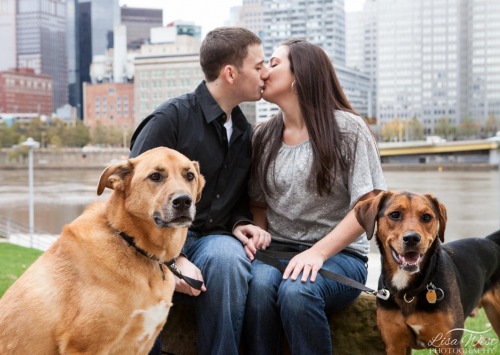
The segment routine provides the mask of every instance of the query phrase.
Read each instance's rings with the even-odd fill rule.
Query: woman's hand
[[[306,282],[310,275],[310,281],[313,282],[316,280],[317,275],[323,264],[325,259],[321,253],[315,249],[318,249],[313,247],[309,249],[302,252],[291,259],[286,268],[283,274],[283,279],[288,279],[289,276],[294,282],[302,271],[302,276],[301,281]]]

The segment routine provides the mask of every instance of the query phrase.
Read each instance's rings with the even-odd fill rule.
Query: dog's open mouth
[[[422,259],[422,255],[417,252],[413,251],[408,252],[403,255],[402,254],[398,254],[395,250],[391,248],[392,252],[392,256],[401,269],[405,271],[414,272],[419,270],[419,266]]]

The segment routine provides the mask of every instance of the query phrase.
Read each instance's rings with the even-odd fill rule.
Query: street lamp
[[[29,150],[29,165],[28,163],[29,169],[29,223],[30,243],[30,247],[33,247],[34,223],[34,199],[33,166],[33,148],[40,148],[40,143],[34,140],[34,139],[30,137],[20,145],[27,146]]]

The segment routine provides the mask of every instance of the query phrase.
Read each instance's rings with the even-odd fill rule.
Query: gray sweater
[[[259,181],[251,181],[250,196],[253,200],[267,203],[268,230],[274,240],[278,241],[311,245],[324,237],[336,227],[362,196],[376,189],[383,190],[387,189],[381,166],[376,143],[367,126],[360,117],[344,111],[336,111],[335,113],[340,129],[351,137],[349,141],[355,142],[356,146],[355,160],[353,168],[346,182],[338,176],[330,195],[324,196],[319,196],[315,188],[308,187],[308,179],[313,157],[310,141],[294,146],[289,146],[282,144],[274,165],[274,174],[276,182],[276,192],[271,197],[265,194]],[[358,239],[347,248],[365,255],[369,253],[369,242],[364,232]],[[273,186],[272,173],[267,174],[268,183]]]

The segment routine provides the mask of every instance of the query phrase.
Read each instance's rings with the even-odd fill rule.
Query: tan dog
[[[65,227],[57,241],[9,288],[0,302],[0,354],[147,354],[166,321],[175,285],[174,277],[163,263],[178,256],[185,241],[187,230],[195,216],[195,202],[199,200],[204,183],[197,163],[189,160],[181,154],[168,148],[155,148],[136,157],[110,166],[102,172],[97,191],[100,196],[106,187],[114,190],[106,201],[93,204],[77,219]]]
[[[484,238],[468,238],[443,244],[447,215],[445,206],[432,196],[405,192],[383,192],[374,198],[363,201],[356,205],[355,211],[358,221],[365,229],[369,238],[375,233],[382,260],[382,270],[378,287],[390,290],[390,297],[385,300],[377,298],[377,320],[388,354],[402,354],[411,353],[410,348],[437,348],[439,354],[454,354],[461,353],[461,339],[464,332],[464,322],[478,304],[484,306],[487,315],[496,333],[500,335],[500,230]]]

